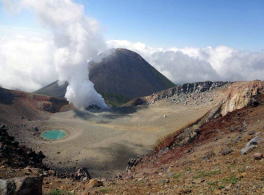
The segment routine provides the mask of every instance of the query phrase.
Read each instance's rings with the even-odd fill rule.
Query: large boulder
[[[43,178],[41,177],[16,177],[18,178],[4,179],[0,179],[0,194],[3,195],[42,195],[42,184]]]
[[[76,180],[80,180],[85,181],[89,179],[91,179],[91,177],[89,173],[87,168],[80,168],[74,173],[74,177]]]
[[[99,187],[103,186],[103,182],[99,180],[95,179],[90,179],[87,185],[86,184],[86,189],[91,189],[92,188]]]
[[[255,137],[248,142],[241,150],[240,153],[243,155],[248,153],[253,150],[253,149],[257,147],[258,144],[264,141],[262,137],[258,136]]]

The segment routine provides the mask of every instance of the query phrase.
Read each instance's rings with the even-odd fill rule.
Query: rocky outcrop
[[[261,81],[253,81],[249,82],[237,82],[233,84],[228,87],[227,92],[226,98],[223,104],[221,109],[221,113],[223,116],[232,111],[243,108],[250,105],[254,106],[258,104],[257,96],[261,94],[264,94],[264,83]]]
[[[199,134],[199,131],[201,130],[197,129],[193,130],[192,128],[187,128],[183,130],[182,133],[177,136],[172,147],[181,146],[183,146],[187,144],[192,142]]]
[[[129,170],[136,166],[142,159],[142,157],[138,157],[136,158],[130,158],[128,161],[127,167],[126,170]]]
[[[5,179],[0,179],[0,194],[3,195],[42,195],[42,180],[44,180],[40,177],[17,177],[19,178]]]
[[[177,103],[181,103],[186,102],[186,100],[190,94],[196,94],[196,96],[192,98],[195,99],[200,98],[198,94],[200,94],[204,92],[209,92],[213,90],[214,89],[226,86],[230,83],[228,82],[220,82],[206,81],[206,82],[186,83],[182,85],[178,85],[172,88],[165,90],[159,92],[146,97],[146,101],[151,104],[159,100],[170,98],[171,98],[171,100]]]
[[[7,133],[8,128],[5,124],[0,124],[0,163],[8,166],[17,168],[18,167],[24,167],[29,166],[41,168],[44,168],[44,164],[43,166],[42,161],[45,157],[41,151],[37,153],[28,148],[24,146],[20,146],[18,142],[11,136],[9,136],[8,131]]]
[[[255,106],[259,104],[264,102],[259,102],[260,95],[264,95],[264,81],[236,82],[216,82],[208,81],[206,82],[188,83],[181,85],[153,94],[149,96],[144,97],[144,103],[148,104],[152,104],[157,101],[165,99],[168,101],[178,104],[178,103],[186,105],[198,105],[207,104],[212,101],[217,100],[221,106],[219,114],[223,116],[232,111],[243,108],[247,106]],[[217,92],[213,89],[220,89],[224,89]]]
[[[85,181],[91,179],[91,177],[89,173],[87,168],[79,168],[74,174],[74,178],[77,180]]]
[[[254,153],[253,156],[254,159],[257,160],[262,160],[260,159],[264,158],[263,154],[258,152],[259,153]]]
[[[90,179],[87,185],[86,186],[87,191],[88,189],[98,187],[103,186],[103,182],[99,180],[95,179]]]
[[[250,151],[257,147],[258,144],[264,141],[264,139],[259,135],[255,137],[250,140],[245,146],[245,147],[242,148],[240,152],[242,155],[249,153]]]

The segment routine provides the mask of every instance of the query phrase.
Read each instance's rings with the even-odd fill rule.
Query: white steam
[[[51,31],[56,49],[54,53],[54,62],[60,83],[67,82],[69,83],[65,96],[69,102],[80,108],[85,108],[91,105],[97,105],[101,107],[107,107],[101,95],[97,93],[92,82],[88,79],[88,61],[97,55],[101,50],[105,48],[104,42],[100,35],[96,21],[85,16],[84,9],[81,5],[75,3],[71,0],[43,0],[39,1],[33,0],[22,0],[20,3],[21,8],[27,8],[32,10],[36,14],[43,25]]]
[[[34,91],[54,81],[59,79],[61,83],[66,81],[70,84],[67,90],[66,96],[69,101],[74,103],[77,107],[86,107],[92,104],[96,104],[102,107],[106,106],[102,97],[95,90],[92,83],[88,80],[88,60],[95,60],[96,62],[109,53],[102,53],[98,56],[98,52],[104,51],[106,47],[104,42],[99,33],[96,21],[86,17],[82,6],[76,4],[71,0],[1,0],[7,2],[9,8],[16,12],[20,9],[32,9],[39,18],[41,22],[52,34],[47,34],[42,32],[38,32],[28,29],[0,26],[0,68],[1,72],[0,81],[0,86],[11,89],[19,89],[27,91]],[[157,48],[151,47],[139,42],[135,43],[123,40],[111,40],[106,43],[108,48],[112,48],[121,47],[130,49],[139,53],[151,64],[158,70],[176,83],[210,80],[227,80],[231,81],[242,80],[250,80],[259,79],[264,80],[264,51],[254,52],[242,51],[224,46],[200,48]]]

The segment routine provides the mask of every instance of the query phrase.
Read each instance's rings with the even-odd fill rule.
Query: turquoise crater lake
[[[52,130],[48,130],[42,133],[41,136],[43,139],[50,140],[58,140],[63,138],[67,135],[65,131],[61,130],[57,130],[56,129]]]

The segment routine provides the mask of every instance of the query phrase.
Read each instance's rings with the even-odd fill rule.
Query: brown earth
[[[251,82],[238,82],[230,84],[226,87],[208,91],[200,94],[193,93],[184,95],[184,100],[176,104],[170,96],[163,98],[150,105],[141,106],[129,114],[121,117],[118,115],[113,118],[113,113],[108,113],[105,118],[105,113],[93,113],[91,118],[87,119],[74,118],[72,111],[53,114],[49,114],[34,106],[46,120],[42,117],[26,123],[40,125],[45,122],[50,125],[62,123],[66,126],[75,123],[78,127],[90,125],[95,128],[107,128],[111,132],[115,130],[127,132],[127,138],[122,141],[126,142],[135,140],[142,144],[149,142],[147,146],[152,148],[158,143],[153,151],[147,150],[148,154],[143,156],[139,163],[118,176],[119,179],[102,179],[105,186],[87,189],[88,181],[80,182],[69,179],[62,179],[52,176],[45,177],[43,189],[45,193],[58,189],[65,194],[70,193],[79,194],[83,192],[95,194],[264,194],[264,180],[263,176],[264,168],[264,159],[255,160],[253,156],[254,152],[264,153],[263,142],[247,154],[241,156],[240,151],[248,141],[256,136],[264,137],[264,107],[263,82],[259,81]],[[75,142],[70,142],[76,139],[54,143],[50,142],[43,146],[55,151],[52,147],[66,146],[68,141],[69,146],[77,143],[78,137]],[[28,137],[32,139],[28,144],[34,147],[34,141],[37,137]],[[17,137],[22,140],[20,131],[16,131]],[[133,138],[129,133],[133,131],[137,136]],[[121,141],[120,137],[116,137],[116,142]],[[199,96],[200,102],[194,101]],[[134,132],[135,124],[138,130]],[[4,105],[0,105],[4,112]],[[78,158],[84,158],[80,154]],[[82,132],[80,136],[86,135]],[[15,110],[10,115],[15,114]],[[165,128],[161,132],[160,128]]]

